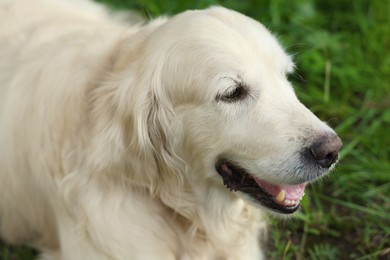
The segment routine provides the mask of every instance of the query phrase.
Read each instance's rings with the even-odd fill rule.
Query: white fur
[[[265,223],[261,207],[256,207],[246,197],[225,188],[214,167],[217,158],[223,154],[241,163],[258,177],[275,182],[289,181],[301,173],[290,170],[299,165],[298,152],[318,134],[330,130],[298,101],[284,74],[292,70],[293,64],[273,36],[259,23],[235,12],[216,7],[201,11],[189,11],[169,19],[161,18],[144,25],[133,25],[118,21],[101,6],[86,0],[0,0],[0,229],[2,238],[11,243],[22,243],[34,246],[43,252],[42,257],[48,259],[259,259],[264,256],[258,240],[265,238]],[[250,90],[250,97],[239,102],[229,103],[215,100],[217,96],[232,89],[236,81],[242,81]]]

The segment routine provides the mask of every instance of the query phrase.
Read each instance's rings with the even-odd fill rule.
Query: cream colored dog
[[[102,259],[260,259],[265,256],[258,241],[264,237],[265,221],[262,212],[266,210],[282,215],[297,211],[306,184],[326,173],[334,166],[341,143],[336,134],[298,101],[285,75],[293,70],[293,64],[273,36],[259,23],[238,13],[219,7],[198,11],[189,11],[170,18],[157,19],[145,25],[133,25],[120,22],[95,3],[83,0],[0,0],[0,229],[2,238],[10,243],[21,243],[36,247],[45,259],[95,260]]]

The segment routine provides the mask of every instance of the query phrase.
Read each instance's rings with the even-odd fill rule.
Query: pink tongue
[[[285,195],[285,199],[291,200],[295,200],[300,199],[303,195],[305,189],[306,183],[304,183],[296,185],[275,185],[264,181],[259,179],[256,179],[257,184],[262,188],[268,193],[273,196],[277,196],[279,192],[283,189],[284,189],[286,193]]]

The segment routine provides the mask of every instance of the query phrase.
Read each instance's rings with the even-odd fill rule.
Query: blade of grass
[[[347,207],[351,209],[360,211],[371,215],[374,216],[389,220],[390,220],[390,216],[388,213],[384,212],[382,212],[370,209],[371,208],[364,207],[357,204],[329,197],[321,194],[322,195],[319,195],[321,198],[327,201],[341,205]]]

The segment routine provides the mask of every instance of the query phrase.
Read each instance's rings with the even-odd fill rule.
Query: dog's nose
[[[330,134],[332,135],[327,135],[323,136],[312,143],[308,148],[309,156],[320,166],[324,168],[328,168],[334,163],[335,163],[338,158],[338,154],[342,146],[342,142],[340,138],[335,134]]]

